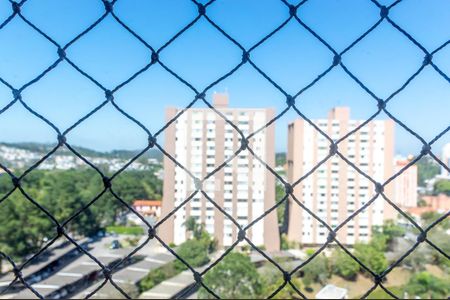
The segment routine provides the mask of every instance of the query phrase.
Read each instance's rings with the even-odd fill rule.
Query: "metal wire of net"
[[[0,253],[12,266],[15,277],[10,286],[19,281],[41,299],[43,296],[27,282],[21,272],[24,268],[53,244],[59,238],[63,236],[72,243],[100,267],[104,276],[104,282],[86,297],[92,296],[109,281],[124,297],[130,297],[114,280],[113,273],[151,240],[155,239],[191,271],[197,285],[201,285],[216,298],[220,297],[203,282],[203,276],[216,265],[235,248],[238,243],[245,240],[252,248],[263,256],[283,274],[283,283],[268,297],[272,298],[288,284],[303,298],[307,298],[301,289],[291,282],[291,277],[309,263],[330,244],[334,242],[373,277],[373,285],[362,297],[368,296],[378,286],[391,296],[397,298],[383,283],[383,279],[422,243],[426,243],[448,259],[450,256],[427,238],[427,233],[446,218],[450,212],[446,213],[425,228],[420,226],[384,194],[384,187],[427,154],[431,156],[437,163],[450,172],[449,168],[434,154],[431,148],[435,142],[450,130],[450,126],[428,142],[389,112],[389,103],[417,76],[426,68],[432,68],[450,84],[450,78],[433,61],[433,56],[450,44],[450,40],[433,50],[427,49],[392,19],[388,14],[402,1],[398,0],[388,6],[383,6],[375,0],[368,0],[379,9],[379,20],[343,50],[338,52],[323,38],[313,30],[298,17],[298,13],[307,0],[302,1],[295,5],[283,0],[278,1],[286,8],[286,16],[284,21],[250,48],[246,49],[208,16],[208,8],[217,1],[212,0],[204,4],[192,0],[192,4],[198,8],[198,13],[192,21],[178,32],[159,48],[155,49],[136,32],[121,20],[113,10],[117,0],[109,1],[103,0],[105,12],[97,20],[64,45],[58,43],[32,22],[22,12],[22,8],[27,5],[27,0],[16,2],[10,0],[11,8],[11,15],[0,24],[0,30],[4,29],[15,18],[21,18],[25,23],[57,48],[56,60],[32,80],[21,86],[13,86],[1,77],[0,82],[12,91],[12,100],[4,107],[0,108],[0,115],[16,105],[21,105],[29,112],[53,128],[57,135],[57,146],[18,176],[4,165],[0,166],[10,177],[14,187],[6,194],[1,197],[0,202],[7,201],[9,196],[17,190],[30,202],[47,216],[55,225],[55,235],[34,255],[19,265],[6,253]],[[200,193],[239,228],[238,239],[216,260],[201,272],[197,271],[158,236],[156,229],[193,197],[186,199],[169,214],[152,226],[114,191],[114,179],[136,160],[152,147],[158,149],[176,165],[186,171],[196,184],[196,193]],[[235,153],[203,178],[196,178],[158,143],[158,137],[188,109],[198,102],[203,103],[222,118],[237,131],[241,139],[241,146]],[[272,207],[246,226],[242,226],[207,194],[202,189],[202,183],[216,173],[243,150],[248,150],[263,166],[285,186],[285,196]],[[383,22],[388,23],[423,52],[423,63],[398,89],[385,99],[378,96],[367,87],[345,64],[342,60],[346,53],[361,41]],[[31,197],[22,186],[22,179],[57,151],[61,147],[65,147],[102,176],[104,185],[103,190],[69,218],[63,222],[59,222],[50,212]],[[336,233],[362,211],[372,204],[379,195],[420,232],[414,245],[381,273],[374,272],[336,239]],[[113,266],[109,268],[77,243],[65,230],[66,225],[96,202],[105,193],[110,193],[148,226],[148,238],[124,258]],[[110,16],[133,37],[148,49],[151,54],[151,61],[126,80],[114,87],[106,87],[76,64],[66,54],[66,50]],[[286,114],[288,110],[293,110],[330,142],[329,154],[317,165],[292,184],[284,179],[249,147],[249,141],[258,133]],[[330,65],[311,82],[293,95],[289,94],[267,74],[255,64],[251,57],[252,52],[263,44],[290,22],[297,22],[330,51]],[[297,199],[293,193],[293,188],[300,183],[331,157],[336,155],[374,184],[376,195],[336,227],[332,228]],[[287,201],[289,197],[329,231],[327,241],[311,256],[291,271],[285,269],[246,237],[246,231],[268,214]],[[66,136],[71,131],[93,115],[109,102],[118,112],[142,128],[148,134],[148,145],[138,154],[111,176],[107,177],[101,170],[72,147]],[[377,112],[356,128],[335,141],[319,128],[315,123],[302,113],[302,108],[295,100],[335,68],[340,68],[368,94],[373,98],[374,102],[366,105],[377,105]],[[384,182],[377,182],[339,152],[339,144],[383,112],[422,143],[423,147],[419,154],[398,172]],[[250,65],[281,93],[286,98],[286,108],[263,127],[246,136],[241,130],[206,100],[205,93],[222,81],[231,76],[245,64]],[[200,90],[169,67],[159,58],[161,53],[190,28],[195,26],[200,19],[204,19],[227,40],[242,51],[242,60],[219,78],[214,78],[206,88]],[[25,90],[34,85],[51,72],[64,60],[83,76],[104,92],[105,98],[103,102],[63,132],[49,120],[30,107],[21,95]],[[115,93],[155,65],[159,65],[195,93],[196,97],[171,120],[156,132],[152,132],[122,109],[114,100]]]

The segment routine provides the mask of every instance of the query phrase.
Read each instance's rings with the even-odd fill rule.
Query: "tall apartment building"
[[[189,109],[178,118],[176,122],[165,131],[165,150],[190,171],[197,178],[202,179],[235,153],[241,147],[240,136],[236,130],[221,117],[209,108]],[[203,183],[202,190],[244,227],[275,204],[275,180],[261,163],[245,150],[213,176]],[[237,240],[238,231],[236,226],[209,201],[201,193],[197,193],[193,198],[162,225],[159,232],[164,241],[179,244],[186,240],[189,236],[184,224],[188,218],[193,217],[200,223],[205,225],[206,230],[216,238],[220,246],[229,246]],[[191,177],[181,168],[175,165],[169,158],[164,157],[164,189],[162,218],[191,195],[195,190],[195,185]],[[213,106],[240,128],[246,136],[265,125],[274,115],[274,111],[270,109],[228,108],[228,94],[213,94]],[[277,216],[274,211],[251,227],[245,234],[257,245],[263,245],[271,252],[279,249],[279,240]],[[274,145],[274,129],[272,125],[249,140],[249,147],[269,165],[273,167],[275,158]],[[169,108],[165,111],[167,120],[172,119],[181,109]]]
[[[294,195],[300,201],[333,228],[337,226],[355,211],[370,200],[375,194],[375,185],[362,175],[335,154],[330,159],[294,188]],[[373,120],[339,144],[338,150],[358,167],[378,182],[383,182],[393,173],[394,135],[394,122],[390,120]],[[299,179],[329,154],[330,144],[314,127],[302,119],[298,119],[288,125],[288,178],[291,183]],[[353,244],[358,241],[369,241],[372,225],[382,225],[384,220],[394,218],[394,210],[379,196],[372,205],[339,230],[337,236],[338,240],[345,244]],[[289,210],[288,239],[305,244],[320,244],[326,242],[328,230],[291,199],[289,199]],[[312,120],[317,126],[334,140],[338,139],[361,124],[363,120],[350,120],[350,108],[336,107],[330,112],[327,119]],[[393,186],[388,184],[383,191],[389,196],[392,196]]]
[[[418,184],[418,176],[417,165],[411,165],[404,171],[393,181],[394,187],[394,198],[392,199],[398,206],[406,208],[413,207],[417,207],[417,200],[418,196],[417,192]],[[401,171],[412,159],[414,157],[410,156],[407,158],[396,158],[394,166],[394,172],[397,173]]]

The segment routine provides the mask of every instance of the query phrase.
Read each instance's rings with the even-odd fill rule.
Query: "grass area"
[[[370,295],[368,295],[366,299],[395,299],[378,286]],[[404,294],[403,288],[398,286],[396,287],[389,287],[388,290],[399,298],[402,299]]]
[[[144,231],[142,227],[140,226],[109,226],[106,228],[106,232],[111,233],[121,234],[132,235],[143,235],[144,233]]]
[[[386,276],[387,280],[384,285],[387,286],[401,286],[407,284],[412,275],[411,271],[407,269],[400,267],[396,267],[398,268],[395,268]]]
[[[449,274],[447,274],[443,271],[444,270],[438,267],[439,266],[427,264],[425,267],[426,271],[435,276],[440,278],[444,278]]]
[[[372,279],[360,274],[358,274],[355,281],[350,281],[336,275],[333,275],[330,280],[329,283],[333,284],[339,287],[346,288],[348,291],[348,297],[351,298],[355,298],[358,296],[363,294],[372,287],[374,283],[373,283]]]

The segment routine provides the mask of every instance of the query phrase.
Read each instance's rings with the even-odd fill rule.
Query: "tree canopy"
[[[334,267],[333,269],[337,275],[341,276],[346,279],[351,280],[355,279],[360,270],[360,265],[351,257],[343,251],[335,251],[331,259],[332,263]]]
[[[368,244],[359,243],[355,245],[355,256],[367,267],[374,272],[378,274],[384,271],[388,267],[388,263],[384,253],[372,245]]]
[[[446,180],[444,179],[442,180],[438,180],[434,185],[434,193],[437,194],[443,193],[450,196],[450,180]]]
[[[406,286],[405,291],[411,296],[418,296],[422,298],[437,299],[442,299],[447,298],[450,292],[450,287],[449,282],[439,278],[427,272],[421,272],[412,276],[407,285]]]
[[[301,269],[304,274],[303,278],[303,282],[306,286],[310,286],[313,282],[318,282],[324,285],[327,281],[331,274],[330,275],[329,263],[328,258],[322,253],[318,255]]]
[[[252,299],[261,294],[263,287],[261,278],[256,269],[255,265],[251,263],[250,258],[240,253],[233,252],[228,254],[225,258],[210,270],[203,278],[204,278],[203,282],[219,296],[222,298],[235,299],[250,298]],[[210,299],[215,298],[207,290],[202,287],[198,293],[199,298],[204,299]]]
[[[95,202],[70,221],[64,228],[71,236],[90,236],[106,226],[114,224],[119,214],[129,210],[108,191],[102,194],[104,186],[101,176],[93,170],[87,169],[75,169],[73,170],[54,170],[50,171],[36,170],[30,173],[21,180],[21,185],[26,193],[55,217],[59,223],[63,223],[74,215],[95,198],[99,197]],[[55,223],[17,189],[10,196],[0,203],[0,250],[13,257],[22,257],[36,252],[44,242],[57,235]],[[114,178],[112,189],[122,200],[129,204],[134,200],[140,198],[161,198],[161,182],[150,171],[126,171]],[[11,179],[8,175],[3,174],[0,178],[0,198],[14,188]]]
[[[425,186],[425,181],[435,177],[440,171],[440,167],[431,157],[427,156],[421,159],[417,162],[418,174],[418,185],[421,186]]]

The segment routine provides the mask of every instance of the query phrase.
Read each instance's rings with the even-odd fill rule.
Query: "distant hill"
[[[133,157],[141,151],[139,150],[114,150],[106,152],[102,152],[83,147],[77,146],[73,146],[74,149],[82,155],[91,157],[110,158],[129,159]],[[33,143],[29,142],[19,143],[8,143],[0,142],[0,146],[5,146],[18,149],[25,150],[41,154],[45,154],[52,150],[55,146],[55,144]],[[155,149],[150,149],[141,157],[148,158],[153,158],[162,161],[163,155],[159,150]],[[65,152],[69,153],[71,151],[66,148],[67,147],[63,147],[59,150],[61,154]]]

